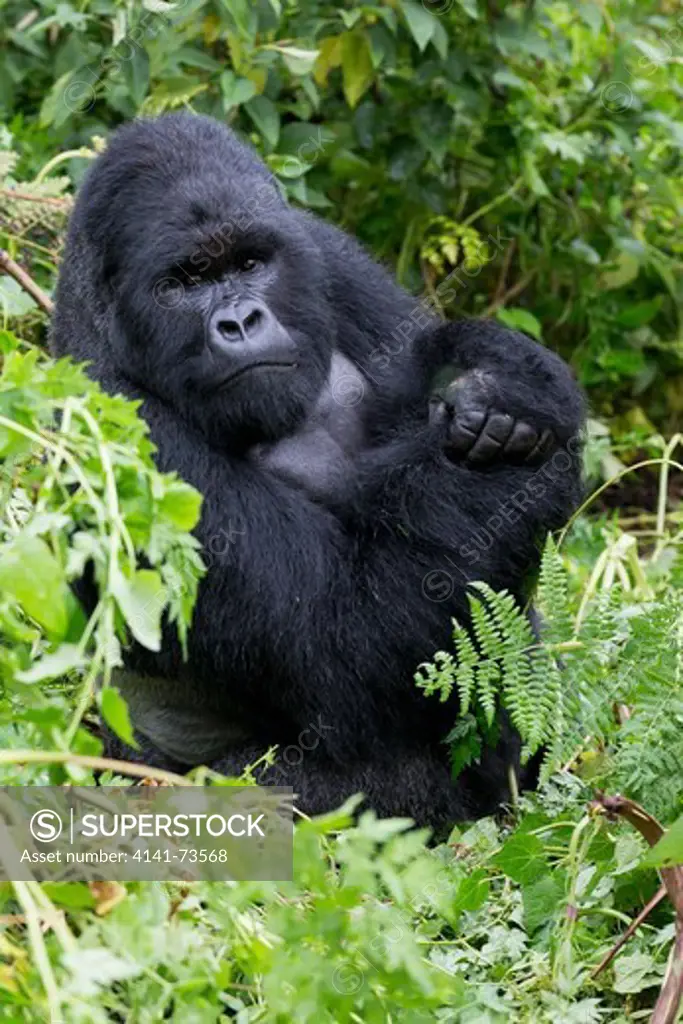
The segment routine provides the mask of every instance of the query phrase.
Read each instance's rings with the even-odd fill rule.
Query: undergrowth
[[[543,752],[542,786],[494,819],[457,829],[438,846],[404,821],[352,816],[352,805],[297,825],[293,882],[175,883],[0,883],[0,1019],[16,1022],[303,1022],[399,1022],[618,1024],[649,1019],[665,974],[675,929],[672,907],[661,899],[620,952],[600,971],[599,964],[660,885],[642,837],[627,823],[611,819],[595,793],[624,794],[671,828],[668,861],[683,860],[683,793],[683,611],[680,513],[667,505],[667,476],[677,470],[675,440],[659,447],[660,497],[650,532],[622,529],[617,518],[591,516],[589,504],[567,534],[546,545],[536,602],[544,624],[538,637],[508,596],[479,585],[471,591],[472,638],[456,623],[452,646],[417,674],[428,700],[458,689],[464,712],[451,737],[455,772],[470,758],[503,707],[524,736],[525,756]],[[149,648],[159,645],[162,612],[184,636],[202,567],[191,534],[200,508],[196,492],[153,468],[147,432],[130,403],[106,397],[72,365],[48,361],[4,332],[0,381],[0,782],[6,785],[94,783],[102,748],[94,727],[99,717],[125,738],[130,730],[126,707],[108,678],[129,630]],[[87,559],[94,559],[99,603],[88,619],[69,591]],[[221,784],[198,769],[191,782]],[[96,694],[95,675],[106,681]]]

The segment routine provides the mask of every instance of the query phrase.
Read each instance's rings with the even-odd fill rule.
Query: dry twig
[[[658,890],[633,920],[624,933],[603,958],[596,968],[591,973],[591,977],[595,978],[609,965],[617,954],[654,909],[667,894],[665,886],[661,886]]]
[[[20,287],[30,295],[41,309],[49,315],[53,313],[54,305],[52,300],[36,283],[27,272],[20,267],[9,255],[4,249],[0,249],[0,272],[3,272],[16,280]]]
[[[528,285],[536,274],[536,270],[533,269],[524,275],[502,295],[494,300],[484,311],[482,316],[487,317],[493,315],[499,308],[503,307],[513,298],[520,294]]]
[[[68,210],[72,204],[71,198],[64,198],[45,196],[37,196],[14,189],[4,188],[0,190],[0,194],[12,199],[22,201],[55,206],[61,209]]]

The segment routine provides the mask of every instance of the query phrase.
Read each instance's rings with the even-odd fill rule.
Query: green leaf
[[[448,34],[440,21],[437,21],[436,25],[435,25],[431,40],[440,57],[444,60],[446,59],[448,53],[449,39]]]
[[[614,967],[614,991],[620,994],[634,994],[659,984],[661,979],[661,972],[652,956],[643,952],[637,952],[631,955],[622,955],[616,961]]]
[[[322,86],[326,84],[330,71],[335,68],[340,66],[342,61],[343,35],[324,37],[320,42],[320,46],[319,55],[316,61],[314,76],[317,83]]]
[[[480,759],[482,751],[482,739],[475,715],[469,713],[460,715],[455,725],[445,738],[445,742],[449,743],[449,755],[451,770],[451,775],[454,781],[467,766]]]
[[[479,13],[477,5],[477,0],[458,0],[459,6],[474,20],[479,20]]]
[[[420,51],[424,51],[438,26],[438,21],[432,14],[421,5],[410,0],[402,0],[401,5],[409,29]]]
[[[679,280],[674,271],[675,263],[667,256],[662,253],[653,246],[649,246],[647,251],[648,263],[658,274],[669,292],[674,302],[678,303],[679,299]]]
[[[62,639],[67,633],[70,617],[69,589],[60,566],[49,547],[41,538],[23,534],[0,550],[0,592],[14,598],[21,606],[26,614],[41,626],[51,639]]]
[[[542,334],[542,326],[535,316],[525,309],[513,307],[514,308],[504,308],[497,311],[496,318],[505,325],[511,328],[520,330],[530,335],[540,341]]]
[[[615,863],[611,873],[616,875],[629,873],[638,867],[643,856],[644,850],[644,844],[640,834],[628,832],[618,836],[611,853],[610,859]]]
[[[136,107],[140,107],[148,91],[150,76],[150,59],[145,49],[138,44],[134,44],[132,57],[124,61],[123,66],[124,79],[133,101]]]
[[[548,151],[565,159],[572,160],[579,164],[584,164],[587,148],[587,143],[585,139],[576,135],[570,135],[560,131],[541,133],[540,140]]]
[[[202,495],[189,485],[179,480],[172,482],[165,490],[164,494],[159,503],[159,513],[180,530],[191,531],[197,524],[199,520],[202,502]]]
[[[296,76],[302,76],[310,73],[319,55],[319,50],[311,50],[288,46],[277,45],[276,50],[282,57],[285,64],[290,72]]]
[[[347,29],[352,29],[363,17],[363,11],[358,9],[349,11],[340,8],[339,15],[344,24]]]
[[[373,80],[373,67],[370,48],[367,38],[362,31],[347,32],[342,36],[341,51],[342,75],[344,92],[348,105],[354,108]]]
[[[593,266],[598,266],[601,262],[600,254],[590,245],[580,238],[574,238],[570,246],[570,250],[578,259],[587,264]]]
[[[238,32],[241,39],[252,43],[258,28],[258,12],[255,5],[248,0],[223,0],[222,7],[226,9],[232,21]]]
[[[41,127],[60,127],[72,113],[88,109],[94,101],[95,97],[94,89],[97,84],[97,75],[87,68],[83,68],[76,70],[69,70],[56,80],[43,100],[40,108],[39,123]]]
[[[19,343],[17,336],[12,331],[0,329],[0,353],[7,355],[11,352],[15,351]]]
[[[683,864],[683,814],[671,826],[664,835],[647,853],[641,862],[643,867],[670,867]]]
[[[271,149],[275,149],[278,142],[280,130],[280,115],[273,101],[263,95],[255,97],[246,104],[245,109]]]
[[[661,67],[665,66],[669,59],[670,55],[665,48],[659,46],[645,39],[634,38],[633,43],[638,50],[656,67]]]
[[[635,329],[650,322],[659,311],[662,305],[662,296],[657,296],[651,299],[642,301],[628,306],[621,310],[617,316],[616,320],[619,325],[629,329]]]
[[[297,157],[279,154],[271,154],[267,159],[267,163],[274,173],[281,177],[290,179],[297,178],[304,174],[310,169],[311,165],[303,162]]]
[[[3,275],[0,279],[0,308],[5,318],[19,318],[37,308],[37,303],[14,279]]]
[[[71,909],[81,909],[94,907],[95,899],[85,883],[67,882],[56,883],[52,882],[43,882],[42,887],[45,894],[56,904]]]
[[[231,71],[225,71],[220,77],[220,83],[223,100],[223,108],[226,112],[235,107],[245,103],[255,96],[257,92],[256,85],[250,80],[246,78],[238,77]]]
[[[128,578],[119,571],[115,573],[112,583],[112,591],[121,612],[135,639],[146,648],[159,652],[161,645],[161,616],[167,600],[165,589],[159,573],[153,570],[142,569],[135,572],[132,578]]]
[[[523,888],[522,894],[524,921],[527,932],[531,934],[539,928],[550,921],[563,904],[565,889],[563,881],[554,874],[544,876]]]
[[[177,6],[174,0],[142,0],[142,4],[143,8],[157,14],[173,14]]]
[[[32,683],[59,678],[82,665],[83,661],[79,646],[75,644],[64,643],[53,652],[45,655],[34,662],[29,669],[16,673],[17,679],[24,683]]]
[[[137,748],[138,745],[135,738],[126,701],[115,687],[108,686],[102,689],[100,695],[100,710],[105,721],[116,734],[120,738],[128,745]]]
[[[638,276],[640,269],[640,262],[632,253],[625,251],[620,251],[614,262],[617,264],[613,269],[605,270],[600,276],[599,283],[601,288],[608,290],[615,290],[624,286],[632,281]]]
[[[474,912],[484,905],[488,897],[490,889],[490,883],[485,869],[480,868],[475,870],[461,881],[458,887],[453,900],[453,909],[457,915],[463,912]]]
[[[500,87],[507,87],[524,90],[528,88],[528,83],[509,70],[504,68],[496,71],[493,76],[493,80],[494,84]]]
[[[491,859],[498,866],[505,875],[521,885],[529,885],[548,872],[548,866],[542,841],[536,836],[528,834],[515,834],[507,841],[500,852]]]
[[[600,7],[597,3],[587,2],[582,2],[577,8],[577,12],[582,21],[588,26],[597,38],[602,28],[604,21],[603,13]]]

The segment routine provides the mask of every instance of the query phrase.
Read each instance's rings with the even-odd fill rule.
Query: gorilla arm
[[[422,474],[430,464],[438,477],[431,486],[425,479],[419,489],[437,495],[438,502],[454,482],[453,468],[439,454],[463,469],[481,469],[482,476],[466,472],[458,484],[495,517],[491,498],[506,511],[508,498],[516,497],[510,515],[523,514],[533,526],[535,520],[541,532],[560,525],[578,499],[583,401],[566,365],[559,357],[521,333],[510,331],[491,321],[465,320],[436,326],[420,334],[409,352],[398,355],[385,387],[375,390],[350,360],[335,352],[330,378],[314,415],[296,435],[270,447],[261,464],[332,508],[350,524],[359,512],[369,520],[386,512],[386,487],[413,526],[412,505],[395,492],[397,475],[405,474],[409,487],[418,465]],[[457,518],[464,497],[453,496],[452,515]],[[517,494],[520,483],[528,492]]]
[[[495,462],[519,463],[530,457],[530,464],[540,464],[556,442],[564,444],[575,435],[583,416],[582,399],[562,360],[521,333],[509,330],[492,320],[464,320],[443,324],[426,304],[407,294],[356,242],[334,226],[298,210],[325,257],[338,325],[338,347],[371,382],[379,406],[372,409],[369,437],[385,438],[384,427],[388,425],[390,437],[407,422],[406,404],[417,398],[420,415],[436,385],[444,383],[431,409],[431,418],[448,420],[452,429],[439,433],[449,457],[481,466]]]
[[[483,579],[495,588],[517,592],[523,579],[538,561],[539,544],[547,532],[564,524],[581,497],[581,436],[584,412],[583,398],[563,360],[524,335],[504,328],[492,321],[461,321],[430,328],[417,338],[412,351],[396,365],[394,387],[378,393],[369,426],[371,445],[357,458],[357,485],[351,501],[337,509],[341,517],[374,531],[379,508],[383,523],[410,536],[415,544],[433,548],[435,568],[443,567],[459,587],[474,579]],[[430,387],[437,372],[452,382],[426,408]]]
[[[371,443],[401,434],[402,424],[409,423],[408,431],[423,421],[429,403],[429,423],[442,428],[434,435],[441,440],[444,452],[452,461],[478,466],[540,464],[551,451],[571,441],[577,452],[584,411],[582,396],[565,363],[554,353],[519,332],[509,330],[490,320],[463,320],[439,324],[420,333],[408,351],[398,354],[394,360],[390,386],[378,389],[373,418],[368,424]]]

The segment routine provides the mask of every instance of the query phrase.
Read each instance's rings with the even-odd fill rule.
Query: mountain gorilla
[[[205,495],[198,537],[210,555],[210,568],[200,587],[186,663],[170,629],[159,654],[132,645],[120,681],[149,761],[179,770],[203,762],[234,775],[276,743],[281,758],[259,778],[293,787],[307,813],[328,810],[359,790],[380,813],[404,815],[435,824],[491,813],[509,794],[510,774],[518,767],[519,739],[504,722],[497,745],[452,781],[444,738],[457,716],[457,703],[425,699],[413,683],[416,667],[450,642],[452,617],[467,620],[466,582],[477,578],[522,597],[545,533],[566,521],[579,490],[578,441],[583,403],[562,360],[526,337],[486,321],[443,324],[425,317],[416,331],[416,303],[342,231],[286,204],[265,165],[223,125],[199,116],[175,114],[130,124],[117,132],[88,175],[76,202],[57,294],[52,350],[90,362],[89,372],[105,389],[141,399],[161,470],[175,470]]]

